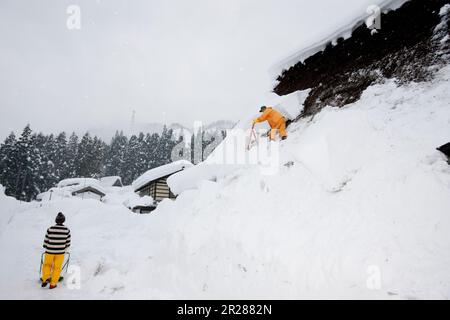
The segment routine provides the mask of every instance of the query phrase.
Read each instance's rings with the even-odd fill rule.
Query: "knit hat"
[[[268,108],[265,106],[261,106],[261,107],[259,112],[263,112]]]
[[[65,217],[63,213],[59,212],[57,216],[56,217],[55,222],[58,224],[63,224],[65,221]]]

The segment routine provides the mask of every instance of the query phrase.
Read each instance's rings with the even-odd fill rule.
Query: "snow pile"
[[[17,202],[13,197],[10,197],[5,194],[5,187],[3,187],[0,183],[0,203],[2,203],[2,208],[8,207],[9,209],[11,206],[15,206]]]
[[[127,186],[123,187],[112,187],[107,189],[107,192],[105,197],[101,200],[105,203],[109,205],[124,205],[125,202],[130,201],[131,201],[137,197],[139,197],[134,191],[132,187],[130,186]]]
[[[251,152],[247,152],[251,131],[250,127],[253,119],[258,117],[261,113],[255,113],[245,117],[235,125],[233,129],[227,131],[227,135],[223,142],[215,148],[205,161],[178,173],[172,175],[166,180],[172,192],[177,195],[184,191],[197,188],[205,180],[212,181],[216,181],[225,177],[239,170],[244,170],[256,165],[262,165],[266,169],[270,167],[275,158],[269,158],[271,149],[273,153],[277,150],[277,146],[267,144],[267,139],[261,138],[269,128],[267,122],[262,123],[257,125],[257,140],[261,150],[255,149]],[[273,101],[275,105],[284,107],[285,113],[291,114],[294,119],[301,111],[309,90],[293,92],[288,96]],[[270,151],[265,152],[266,148]]]
[[[152,181],[156,180],[162,177],[166,176],[193,166],[193,164],[186,160],[179,160],[174,162],[149,170],[142,175],[133,182],[132,186],[134,190],[138,190],[148,183]]]
[[[276,174],[268,174],[260,162],[221,166],[217,160],[226,148],[236,147],[228,156],[255,155],[265,146],[255,147],[249,152],[237,147],[232,137],[245,139],[246,130],[235,130],[204,163],[182,173],[191,177],[179,181],[196,183],[196,188],[182,192],[175,201],[164,199],[151,215],[137,215],[115,202],[69,199],[18,206],[0,229],[0,250],[9,260],[7,264],[2,264],[0,298],[70,299],[109,298],[183,299],[248,298],[372,298],[387,299],[450,298],[450,214],[450,170],[445,156],[435,149],[448,141],[450,118],[449,66],[441,71],[433,82],[398,87],[393,81],[369,87],[358,102],[339,109],[325,108],[312,119],[303,119],[289,127],[289,140],[281,142]],[[37,283],[40,254],[45,229],[52,223],[58,210],[64,212],[73,237],[72,264],[81,269],[81,290],[70,290],[64,286],[54,291],[41,289]],[[1,208],[9,206],[7,197],[0,197]],[[245,129],[249,122],[244,121],[235,127]]]
[[[255,164],[263,162],[265,153],[259,155],[256,149],[250,155],[247,151],[250,134],[249,124],[251,124],[253,119],[261,115],[256,113],[249,117],[245,118],[236,124],[233,129],[227,131],[227,136],[223,142],[216,148],[204,162],[180,172],[176,173],[168,178],[167,182],[172,192],[177,195],[184,191],[191,189],[197,189],[202,180],[216,181],[237,170],[241,170]],[[276,109],[282,113],[286,119],[291,120],[295,119],[302,111],[304,107],[304,103],[310,91],[311,90],[295,91],[288,95],[274,99],[270,105],[274,105]],[[264,135],[269,130],[267,123],[258,124],[258,136]],[[258,137],[258,141],[262,148],[269,147],[266,140]]]
[[[217,164],[210,164],[205,161],[184,171],[175,174],[166,179],[172,193],[178,195],[183,192],[189,190],[193,189],[197,189],[204,181],[211,181],[215,182],[220,179],[222,179],[229,174],[237,170],[242,169],[243,165],[224,165],[219,163]]]
[[[8,222],[12,213],[19,207],[19,203],[15,198],[11,197],[5,195],[5,189],[1,184],[0,186],[0,206],[1,204],[0,225],[2,226]]]
[[[138,206],[144,206],[142,207],[152,206],[154,205],[154,201],[152,197],[148,196],[141,197],[135,193],[133,197],[130,197],[123,202],[124,206],[131,210],[132,209]]]
[[[265,176],[257,166],[241,166],[241,171],[231,170],[222,178],[210,179],[216,169],[206,163],[177,175],[179,184],[195,183],[197,190],[183,191],[175,203],[167,202],[159,206],[156,213],[176,221],[169,232],[179,236],[170,242],[178,243],[184,255],[175,257],[193,269],[192,279],[201,279],[204,284],[193,289],[198,297],[295,298],[449,298],[450,290],[450,238],[447,231],[450,227],[449,207],[450,169],[445,158],[436,148],[448,140],[450,117],[448,85],[450,70],[447,66],[434,82],[397,87],[394,81],[370,87],[358,102],[341,109],[326,108],[313,119],[304,119],[290,127],[290,139],[281,145],[280,174]],[[232,143],[230,137],[220,148]]]

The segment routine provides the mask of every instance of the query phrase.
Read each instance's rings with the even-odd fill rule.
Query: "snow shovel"
[[[253,125],[251,129],[250,137],[249,138],[249,142],[247,146],[247,150],[250,150],[253,146],[254,144],[258,144],[257,133],[256,135],[255,125]]]
[[[67,255],[67,259],[66,260],[63,264],[62,268],[61,269],[61,274],[64,272],[64,268],[66,273],[67,273],[68,266],[70,261],[70,253],[68,252],[65,254]],[[39,271],[39,277],[41,283],[43,281],[41,277],[42,273],[42,269],[44,257],[45,253],[42,253],[41,258],[40,266]],[[62,276],[61,275],[59,279],[58,282],[59,282],[63,281],[64,277]]]

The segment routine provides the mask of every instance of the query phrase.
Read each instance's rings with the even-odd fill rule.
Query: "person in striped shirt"
[[[65,219],[63,213],[59,212],[55,220],[56,224],[47,229],[43,246],[45,249],[45,256],[42,271],[42,287],[46,287],[49,282],[50,284],[50,289],[55,289],[60,277],[61,269],[64,259],[65,254],[71,243],[71,236],[69,228],[64,225]]]

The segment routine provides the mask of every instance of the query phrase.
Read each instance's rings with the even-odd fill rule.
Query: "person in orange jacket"
[[[261,116],[253,120],[253,125],[261,122],[268,121],[271,128],[270,135],[270,140],[275,140],[275,135],[278,130],[282,140],[284,140],[287,138],[286,127],[286,121],[284,117],[280,112],[276,110],[271,107],[262,106],[260,110],[263,114]]]

